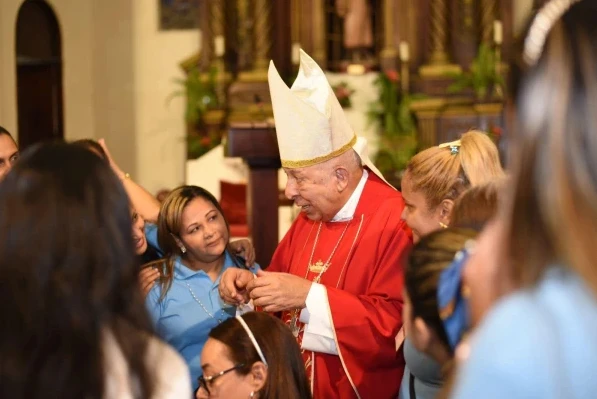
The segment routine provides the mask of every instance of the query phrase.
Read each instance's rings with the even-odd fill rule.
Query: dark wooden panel
[[[275,129],[267,124],[260,125],[254,124],[235,124],[228,131],[226,155],[234,157],[242,157],[247,163],[249,167],[249,183],[247,193],[248,220],[255,249],[257,262],[264,268],[268,267],[278,242],[278,211],[280,194],[278,188],[278,171],[280,167],[280,162]]]
[[[262,126],[253,124],[251,128],[248,123],[247,125],[234,125],[229,128],[228,135],[227,156],[234,157],[241,157],[246,159],[259,158],[277,160],[279,164],[279,155],[276,134],[274,129],[266,125]]]

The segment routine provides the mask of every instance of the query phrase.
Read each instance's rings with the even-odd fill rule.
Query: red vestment
[[[320,261],[325,264],[334,250],[329,267],[321,276],[321,282],[326,288],[338,356],[304,350],[305,357],[313,357],[309,366],[314,368],[312,381],[314,398],[363,398],[388,399],[397,397],[404,367],[402,352],[396,353],[395,338],[402,325],[402,315],[403,263],[412,243],[410,232],[400,217],[404,207],[404,203],[400,193],[388,186],[371,172],[368,178],[351,221],[322,223],[318,241],[316,237],[321,223],[310,221],[303,213],[299,216],[277,248],[268,271],[287,272],[313,281],[320,272],[309,271],[308,265]],[[284,312],[283,319],[288,322],[290,312]]]

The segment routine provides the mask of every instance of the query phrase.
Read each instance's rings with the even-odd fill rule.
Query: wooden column
[[[311,0],[312,4],[312,24],[311,28],[313,32],[313,52],[311,55],[315,61],[319,64],[321,68],[325,70],[327,67],[327,60],[326,39],[325,34],[326,30],[325,11],[325,0]]]
[[[394,29],[395,23],[395,10],[396,4],[395,0],[383,0],[383,16],[384,46],[380,55],[380,63],[383,70],[398,70],[398,53],[396,49],[397,45],[395,42],[395,33]]]
[[[278,243],[278,205],[279,201],[278,178],[278,171],[281,166],[275,130],[270,124],[237,124],[231,126],[228,132],[227,143],[227,156],[236,157],[242,157],[249,167],[249,181],[247,195],[248,219],[252,238],[256,253],[256,259],[262,268],[267,268]]]
[[[420,70],[420,74],[425,77],[433,77],[444,76],[449,73],[457,73],[462,70],[459,66],[451,64],[448,49],[449,26],[448,22],[449,13],[448,0],[431,0],[430,7],[430,41],[431,43],[429,57],[426,65],[422,66]]]
[[[453,0],[451,5],[452,9],[451,18],[452,33],[451,38],[451,54],[455,64],[459,65],[464,69],[468,68],[475,57],[477,53],[479,40],[478,29],[478,16],[476,2],[475,0]]]
[[[253,9],[254,32],[253,33],[255,54],[255,61],[253,67],[253,71],[267,71],[270,58],[270,53],[272,45],[272,22],[271,18],[272,10],[272,4],[271,0],[254,0]]]
[[[204,0],[199,3],[199,9],[200,15],[199,15],[201,38],[201,51],[200,66],[201,70],[206,71],[210,67],[213,54],[213,41],[210,24],[210,3],[208,0]]]
[[[480,14],[481,36],[481,41],[488,45],[493,45],[493,25],[495,20],[498,19],[497,14],[497,0],[482,0],[481,3]]]
[[[286,77],[291,73],[292,69],[291,56],[292,44],[291,33],[291,29],[295,30],[293,25],[291,28],[291,2],[287,0],[285,1],[274,1],[272,10],[273,16],[273,42],[271,50],[271,58],[274,62],[281,76]]]

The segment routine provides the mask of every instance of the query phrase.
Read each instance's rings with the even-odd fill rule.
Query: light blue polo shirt
[[[202,373],[200,361],[200,354],[212,328],[229,318],[235,316],[236,308],[224,303],[217,292],[221,275],[228,267],[236,267],[230,255],[227,251],[224,265],[216,281],[212,282],[209,276],[203,271],[195,271],[188,268],[177,259],[174,268],[174,277],[171,286],[164,299],[160,302],[161,290],[160,284],[155,284],[146,297],[146,305],[158,334],[161,338],[177,350],[183,356],[189,368],[194,390],[198,387],[197,379]],[[150,224],[146,224],[145,232],[148,242],[158,248],[157,237],[157,226]],[[209,316],[192,295],[191,290],[196,297],[213,316]]]

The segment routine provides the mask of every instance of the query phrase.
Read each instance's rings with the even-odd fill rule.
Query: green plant
[[[174,97],[185,96],[186,100],[185,119],[189,125],[195,126],[200,124],[205,113],[211,109],[215,109],[220,107],[219,101],[216,92],[216,78],[218,71],[216,67],[211,67],[207,74],[202,73],[198,67],[195,67],[190,70],[185,78],[180,78],[174,79],[174,82],[182,88],[174,92],[167,98],[168,104]]]
[[[497,87],[503,88],[505,84],[504,80],[497,68],[498,59],[495,51],[486,44],[481,44],[479,48],[476,56],[472,63],[469,71],[455,75],[449,75],[456,80],[446,89],[450,93],[459,93],[469,88],[473,90],[477,98],[481,100],[487,98],[490,89]]]
[[[202,136],[196,135],[191,135],[187,136],[187,159],[195,159],[200,157],[221,143],[221,139],[220,135],[213,134],[211,135],[206,135]]]
[[[407,93],[400,93],[398,87],[398,73],[392,69],[379,75],[375,82],[379,90],[378,101],[371,104],[368,113],[369,125],[374,124],[378,125],[380,132],[379,149],[375,159],[375,164],[388,180],[394,181],[399,180],[399,175],[417,150],[416,124],[410,109],[412,101],[422,98],[424,95],[411,95]]]
[[[344,108],[350,108],[352,105],[351,100],[351,96],[354,92],[354,89],[351,88],[347,82],[341,81],[337,85],[331,86],[340,104]]]

